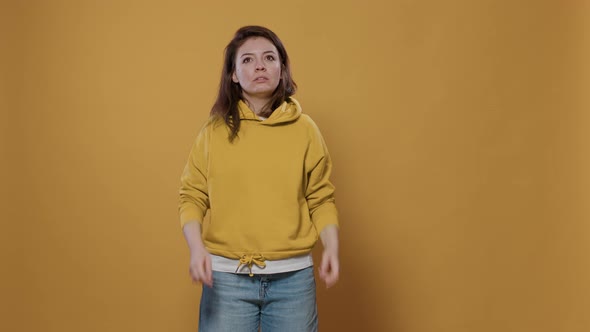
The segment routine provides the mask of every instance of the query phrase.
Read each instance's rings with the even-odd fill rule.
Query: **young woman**
[[[329,179],[332,164],[326,146],[318,128],[308,115],[302,113],[299,103],[292,97],[297,87],[291,76],[288,54],[281,41],[271,30],[258,26],[247,26],[238,30],[226,49],[218,97],[211,111],[211,117],[198,134],[181,178],[179,213],[184,235],[190,250],[190,274],[193,280],[204,283],[200,307],[199,331],[265,331],[317,331],[317,311],[311,251],[319,237],[324,249],[318,275],[329,288],[339,279],[338,238],[338,219],[334,199],[334,188]],[[208,209],[210,216],[209,222],[202,223]]]

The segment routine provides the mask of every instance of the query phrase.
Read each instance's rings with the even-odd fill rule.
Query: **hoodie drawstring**
[[[255,263],[259,268],[264,268],[267,264],[263,261],[267,260],[260,254],[251,254],[249,255],[242,255],[235,273],[237,273],[239,269],[243,266],[247,266],[249,270],[249,275],[251,278],[254,274],[252,272],[252,267]]]

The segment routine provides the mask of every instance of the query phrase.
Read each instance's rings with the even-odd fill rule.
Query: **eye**
[[[243,64],[244,62],[244,64],[252,61],[252,58],[248,57],[247,57],[243,59],[242,62]]]
[[[275,60],[275,56],[271,55],[267,55],[266,58],[266,60],[273,61]]]

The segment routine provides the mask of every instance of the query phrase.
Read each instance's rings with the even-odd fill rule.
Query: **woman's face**
[[[281,62],[279,58],[279,54],[274,44],[265,38],[261,37],[253,37],[246,40],[242,46],[238,49],[235,61],[235,71],[232,76],[233,82],[239,83],[243,91],[243,97],[248,100],[253,98],[258,99],[269,99],[279,84],[281,76]]]

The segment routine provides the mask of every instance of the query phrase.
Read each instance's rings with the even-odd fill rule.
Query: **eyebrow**
[[[240,57],[240,58],[245,56],[248,55],[254,55],[254,53],[249,52],[247,53],[243,53]],[[261,54],[273,53],[271,54],[277,54],[272,50],[267,50],[269,51],[265,51]]]

